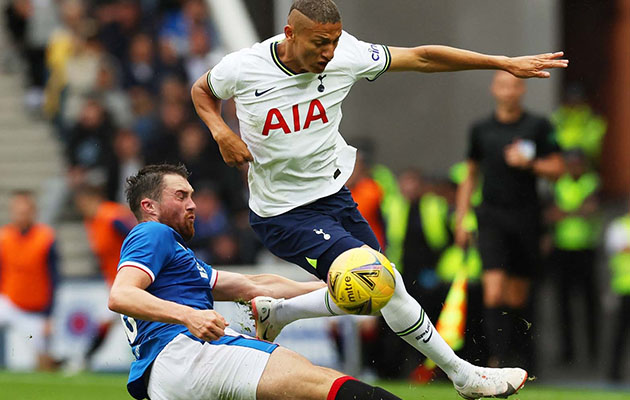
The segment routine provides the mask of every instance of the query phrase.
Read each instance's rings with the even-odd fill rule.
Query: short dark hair
[[[289,12],[289,14],[294,10],[299,11],[311,20],[318,23],[336,23],[341,21],[341,17],[338,9],[335,3],[331,0],[294,0]]]
[[[190,174],[186,167],[182,164],[177,165],[169,164],[161,164],[157,165],[148,165],[142,168],[137,174],[126,179],[127,186],[125,190],[127,201],[131,210],[139,222],[142,218],[140,203],[142,199],[147,198],[158,201],[160,200],[163,187],[163,177],[166,175],[179,175],[187,179]]]
[[[83,183],[79,185],[74,189],[74,196],[84,196],[104,198],[106,197],[105,194],[104,189],[101,185],[97,185],[88,183]]]
[[[16,189],[11,192],[11,197],[24,197],[35,198],[34,193],[32,190],[26,189]]]

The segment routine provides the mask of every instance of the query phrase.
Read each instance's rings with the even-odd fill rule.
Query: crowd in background
[[[191,172],[190,181],[198,192],[197,235],[193,246],[205,259],[217,264],[246,264],[254,262],[258,246],[247,227],[247,193],[242,173],[225,165],[216,145],[195,113],[189,96],[191,84],[225,55],[204,0],[168,1],[135,1],[131,0],[89,1],[78,0],[46,1],[17,0],[10,2],[5,11],[13,42],[26,61],[28,78],[25,104],[36,114],[40,113],[52,123],[65,151],[67,176],[63,184],[69,193],[82,184],[102,186],[109,200],[125,203],[124,190],[125,178],[138,171],[143,165],[155,163],[184,163]],[[222,115],[234,131],[238,132],[234,103],[225,101]],[[47,222],[56,223],[57,214]],[[60,206],[70,198],[65,195]]]
[[[190,181],[196,191],[195,237],[190,244],[199,257],[214,265],[255,264],[261,247],[248,225],[247,190],[242,172],[224,165],[218,148],[193,111],[189,93],[192,83],[224,56],[219,36],[203,0],[142,1],[124,0],[96,1],[67,0],[55,1],[13,0],[4,11],[15,48],[26,62],[28,82],[25,103],[33,113],[49,119],[65,151],[67,187],[75,201],[77,212],[85,219],[92,247],[107,278],[107,246],[122,240],[134,222],[114,203],[124,203],[124,179],[148,163],[184,163],[192,173]],[[630,310],[630,213],[614,221],[607,235],[599,214],[599,179],[597,170],[605,122],[574,96],[568,96],[566,104],[552,115],[556,139],[565,161],[565,173],[556,180],[543,184],[544,224],[541,247],[545,275],[553,281],[558,299],[557,317],[562,334],[558,345],[562,363],[571,364],[576,356],[572,305],[582,299],[590,317],[601,314],[596,268],[597,251],[605,248],[610,258],[612,291],[623,298],[609,378],[619,380],[625,339],[630,326],[622,312]],[[489,351],[482,332],[483,306],[480,279],[483,270],[474,239],[465,249],[455,244],[455,190],[468,174],[466,163],[454,164],[448,178],[435,179],[410,168],[396,175],[385,166],[374,163],[374,149],[368,141],[350,142],[360,148],[355,172],[348,183],[359,208],[373,228],[385,253],[402,272],[409,292],[419,300],[433,321],[437,320],[450,284],[458,271],[465,268],[469,281],[466,344],[462,350],[469,359],[485,361]],[[386,329],[378,329],[378,322],[363,329],[366,357],[383,377],[408,374],[424,380],[416,353],[395,337],[391,342]],[[33,263],[46,278],[41,285],[53,287],[57,279],[53,237],[38,242],[42,258]],[[598,325],[586,318],[589,356],[595,361],[600,352],[614,349],[598,349]],[[11,216],[17,218],[22,206],[33,212],[29,193],[16,193]],[[223,102],[223,117],[235,132],[239,131],[233,102]],[[7,295],[7,259],[0,246],[0,293]],[[47,314],[50,305],[45,301],[23,308],[29,312]],[[477,225],[474,214],[466,217],[465,228],[475,238]],[[11,222],[23,234],[36,223],[31,215],[27,224]],[[477,207],[483,200],[478,188],[470,201]],[[525,326],[526,335],[534,336],[529,327],[533,321],[510,321]],[[385,342],[401,351],[378,351]],[[109,234],[112,239],[105,244],[97,240]],[[51,360],[42,360],[42,367],[50,367]],[[401,364],[401,353],[409,363]]]

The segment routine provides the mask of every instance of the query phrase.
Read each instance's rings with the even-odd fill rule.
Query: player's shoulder
[[[538,114],[527,111],[525,111],[522,120],[522,125],[527,129],[538,132],[545,135],[550,133],[554,129],[549,119],[543,115]]]
[[[496,118],[491,114],[477,120],[473,122],[472,127],[473,132],[475,131],[479,131],[479,130],[483,131],[497,124]]]
[[[353,51],[358,47],[361,42],[360,40],[350,33],[348,31],[342,30],[342,33],[339,39],[339,43],[337,48],[334,53],[337,54],[338,52]]]
[[[531,123],[538,124],[546,124],[550,123],[548,118],[543,115],[531,112],[532,111],[525,111],[523,115],[523,119]]]
[[[9,233],[10,229],[10,225],[3,225],[5,226],[0,226],[0,240],[4,240],[4,239]]]
[[[128,242],[132,242],[141,239],[148,241],[157,243],[158,240],[171,239],[175,240],[174,237],[172,228],[164,224],[153,221],[147,221],[138,224],[130,231],[125,241]]]
[[[36,226],[37,228],[40,232],[51,240],[55,240],[56,234],[54,228],[44,223],[37,223]]]

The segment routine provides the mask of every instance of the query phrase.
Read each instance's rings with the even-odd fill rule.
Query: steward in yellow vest
[[[630,330],[630,217],[629,213],[614,220],[608,229],[606,236],[606,247],[609,254],[609,264],[611,271],[611,285],[612,291],[620,297],[620,304],[617,311],[616,323],[616,327],[613,328],[614,336],[610,349],[612,361],[608,373],[610,379],[614,381],[621,381],[623,374],[623,370],[622,366],[627,347]]]
[[[558,344],[560,351],[561,361],[567,364],[573,362],[577,346],[573,334],[577,329],[586,331],[589,354],[592,360],[597,358],[598,326],[589,318],[584,326],[576,326],[572,316],[576,304],[584,301],[587,313],[592,319],[600,314],[600,306],[595,265],[599,233],[597,191],[599,187],[599,178],[595,172],[588,170],[588,160],[583,152],[579,151],[565,153],[567,171],[554,183],[554,204],[547,212],[547,216],[553,227],[553,250],[550,257],[550,273],[557,288],[559,298],[557,312],[561,333]]]
[[[607,123],[602,117],[595,114],[588,105],[584,104],[569,106],[563,106],[553,113],[551,119],[555,129],[556,135],[556,140],[561,149],[566,150],[579,148],[591,160],[598,160],[601,152],[602,141],[607,129]]]

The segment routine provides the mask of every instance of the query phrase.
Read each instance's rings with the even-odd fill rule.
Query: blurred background
[[[200,258],[217,267],[246,272],[275,272],[300,280],[310,276],[270,255],[249,228],[245,172],[225,166],[214,141],[193,110],[189,94],[192,83],[227,54],[281,32],[292,0],[2,0],[0,32],[0,226],[43,229],[39,263],[46,266],[44,276],[27,276],[31,294],[53,287],[37,304],[26,304],[22,309],[42,317],[47,338],[41,345],[21,336],[19,324],[0,306],[0,368],[19,370],[126,371],[131,358],[120,324],[106,309],[107,285],[112,280],[109,255],[133,224],[124,205],[124,179],[148,163],[183,162],[190,169],[197,202],[196,236],[190,244]],[[541,181],[538,188],[545,207],[545,232],[540,242],[543,261],[537,270],[532,299],[531,335],[535,344],[533,372],[542,381],[630,387],[630,262],[630,0],[422,1],[337,0],[346,30],[364,41],[395,46],[442,44],[493,54],[512,56],[563,50],[571,65],[564,71],[552,71],[550,79],[528,81],[525,108],[552,121],[555,137],[574,179],[587,174],[597,184],[576,196],[581,199],[570,211],[561,208],[558,182]],[[412,203],[426,196],[438,196],[452,215],[456,187],[464,175],[471,124],[491,114],[495,102],[490,93],[491,71],[441,74],[389,73],[374,82],[358,82],[344,103],[344,119],[340,129],[348,143],[359,149],[359,163],[349,186],[369,177],[379,185],[380,198],[354,196],[360,206],[375,209],[374,226],[385,248],[397,238],[388,237],[385,199],[400,195]],[[316,362],[375,377],[426,381],[421,358],[390,337],[379,318],[342,318],[294,323],[278,339]],[[407,278],[417,284],[417,297],[436,322],[453,276],[439,274],[438,265],[452,245],[452,235],[434,251],[432,261]],[[479,276],[471,275],[468,282],[467,323],[460,352],[474,363],[485,364],[488,356],[487,343],[480,328]],[[570,232],[590,240],[569,250],[555,238],[559,220],[576,215],[589,221]],[[557,251],[586,251],[594,262],[573,273],[558,264]],[[0,248],[0,294],[8,296],[7,269],[10,251],[25,254],[15,243]],[[223,103],[223,117],[235,132],[239,130],[233,101]],[[230,305],[219,305],[235,319],[245,313]],[[402,252],[416,246],[412,241],[405,241]]]

